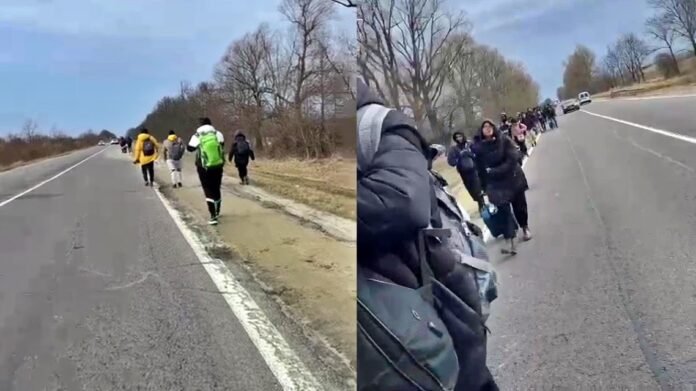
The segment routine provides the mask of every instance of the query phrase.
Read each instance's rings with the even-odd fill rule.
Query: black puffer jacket
[[[476,147],[477,168],[484,184],[484,190],[492,204],[501,205],[510,202],[518,192],[528,190],[528,185],[526,177],[519,163],[519,151],[512,140],[498,131],[497,127],[493,138],[486,140],[481,133],[484,124],[488,123],[495,128],[494,124],[488,120],[483,122],[479,131],[480,139]]]
[[[230,161],[234,160],[236,167],[245,166],[249,165],[249,160],[255,160],[254,152],[246,138],[245,134],[241,131],[237,131],[235,134],[235,142],[233,143],[229,153],[228,160]]]
[[[409,118],[399,111],[391,111],[383,121],[383,129],[398,127],[405,131],[412,132],[420,142],[420,148],[399,135],[390,133],[383,134],[374,157],[370,160],[363,160],[358,152],[357,218],[358,222],[358,264],[397,284],[415,289],[421,286],[420,275],[420,262],[416,245],[418,232],[432,224],[434,228],[443,227],[439,217],[434,189],[435,185],[429,171],[430,165],[428,147]],[[496,386],[486,366],[486,337],[484,325],[479,319],[481,311],[474,271],[458,263],[456,255],[445,245],[431,247],[428,259],[436,278],[456,294],[471,310],[447,326],[452,337],[460,364],[460,372],[456,390],[497,390]],[[358,81],[358,108],[371,103],[380,103],[364,84]],[[359,145],[359,150],[363,149],[365,145]]]

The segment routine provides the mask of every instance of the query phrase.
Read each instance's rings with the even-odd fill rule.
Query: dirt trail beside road
[[[223,182],[223,197],[220,224],[208,232],[216,236],[238,254],[248,268],[268,289],[268,293],[277,296],[303,326],[315,332],[345,358],[346,365],[355,366],[355,294],[355,264],[356,250],[354,236],[350,239],[350,232],[346,233],[346,220],[339,217],[320,222],[324,227],[296,216],[283,209],[278,200],[283,200],[273,194],[269,200],[262,198],[265,192],[252,186],[242,187],[236,178],[225,175]],[[156,171],[157,180],[165,194],[185,213],[202,225],[208,218],[207,206],[191,159],[186,158],[183,175],[184,188],[172,190],[168,172],[164,164],[158,164]],[[317,215],[327,217],[327,212],[315,211]]]

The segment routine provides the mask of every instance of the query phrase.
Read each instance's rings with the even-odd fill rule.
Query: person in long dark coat
[[[479,131],[481,139],[476,148],[477,166],[480,176],[485,178],[485,186],[484,191],[490,202],[497,207],[499,213],[508,213],[511,206],[514,217],[513,221],[512,216],[503,237],[509,241],[510,247],[503,252],[516,253],[515,247],[516,225],[521,226],[523,233],[523,240],[531,240],[531,231],[529,231],[526,192],[529,188],[527,180],[519,162],[520,153],[517,147],[510,138],[502,135],[491,120],[484,120]]]

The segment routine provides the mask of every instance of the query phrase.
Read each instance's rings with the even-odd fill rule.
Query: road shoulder
[[[173,189],[169,184],[167,171],[159,169],[157,173],[162,193],[184,217],[188,225],[206,245],[208,252],[213,256],[223,260],[235,275],[242,273],[241,281],[260,303],[264,310],[281,332],[310,368],[321,368],[322,373],[316,374],[322,383],[334,385],[334,389],[349,389],[354,386],[355,348],[355,242],[337,237],[342,235],[340,229],[334,236],[326,234],[327,229],[317,229],[321,224],[308,224],[307,216],[300,218],[287,211],[288,205],[297,206],[277,196],[269,200],[262,199],[264,192],[241,190],[232,178],[226,176],[223,186],[222,214],[219,226],[212,228],[206,225],[207,211],[203,194],[194,171],[190,167],[184,170],[185,188]],[[326,213],[316,212],[310,216],[325,216]]]

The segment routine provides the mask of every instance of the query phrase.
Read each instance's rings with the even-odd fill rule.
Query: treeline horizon
[[[101,140],[108,142],[112,139],[117,137],[114,133],[108,130],[103,130],[98,133],[90,129],[76,136],[72,136],[54,127],[48,133],[40,132],[38,123],[33,120],[26,120],[20,132],[0,136],[0,170],[9,168],[16,164],[27,162],[96,145]]]
[[[330,22],[335,17],[338,4],[324,0],[284,0],[278,10],[285,18],[287,27],[275,29],[264,23],[245,35],[232,41],[214,69],[211,80],[194,85],[181,81],[179,95],[162,97],[154,108],[139,125],[128,130],[127,134],[133,136],[145,127],[157,138],[165,138],[169,130],[173,130],[183,137],[190,137],[198,126],[198,117],[209,117],[215,127],[230,138],[236,131],[244,131],[258,152],[269,157],[297,157],[307,159],[328,157],[337,153],[352,156],[355,150],[355,98],[350,77],[354,74],[355,40],[346,33],[332,31]]]
[[[596,93],[647,81],[646,70],[653,65],[661,77],[667,80],[694,70],[680,69],[680,59],[688,58],[696,56],[696,0],[648,0],[649,5],[656,11],[655,15],[645,21],[643,37],[635,32],[625,33],[608,46],[604,54],[599,61],[593,51],[582,45],[578,45],[573,53],[567,59],[563,77],[563,85],[557,88],[557,98],[562,99],[569,99],[584,91]],[[652,64],[648,62],[652,54]]]
[[[498,50],[476,42],[471,35],[472,24],[463,13],[447,8],[447,0],[364,0],[358,7],[358,63],[359,73],[386,103],[398,109],[408,109],[427,137],[434,141],[447,141],[452,131],[459,130],[471,135],[484,118],[497,118],[501,112],[515,113],[540,104],[539,87],[522,64],[505,58]],[[421,23],[410,23],[416,19]]]

